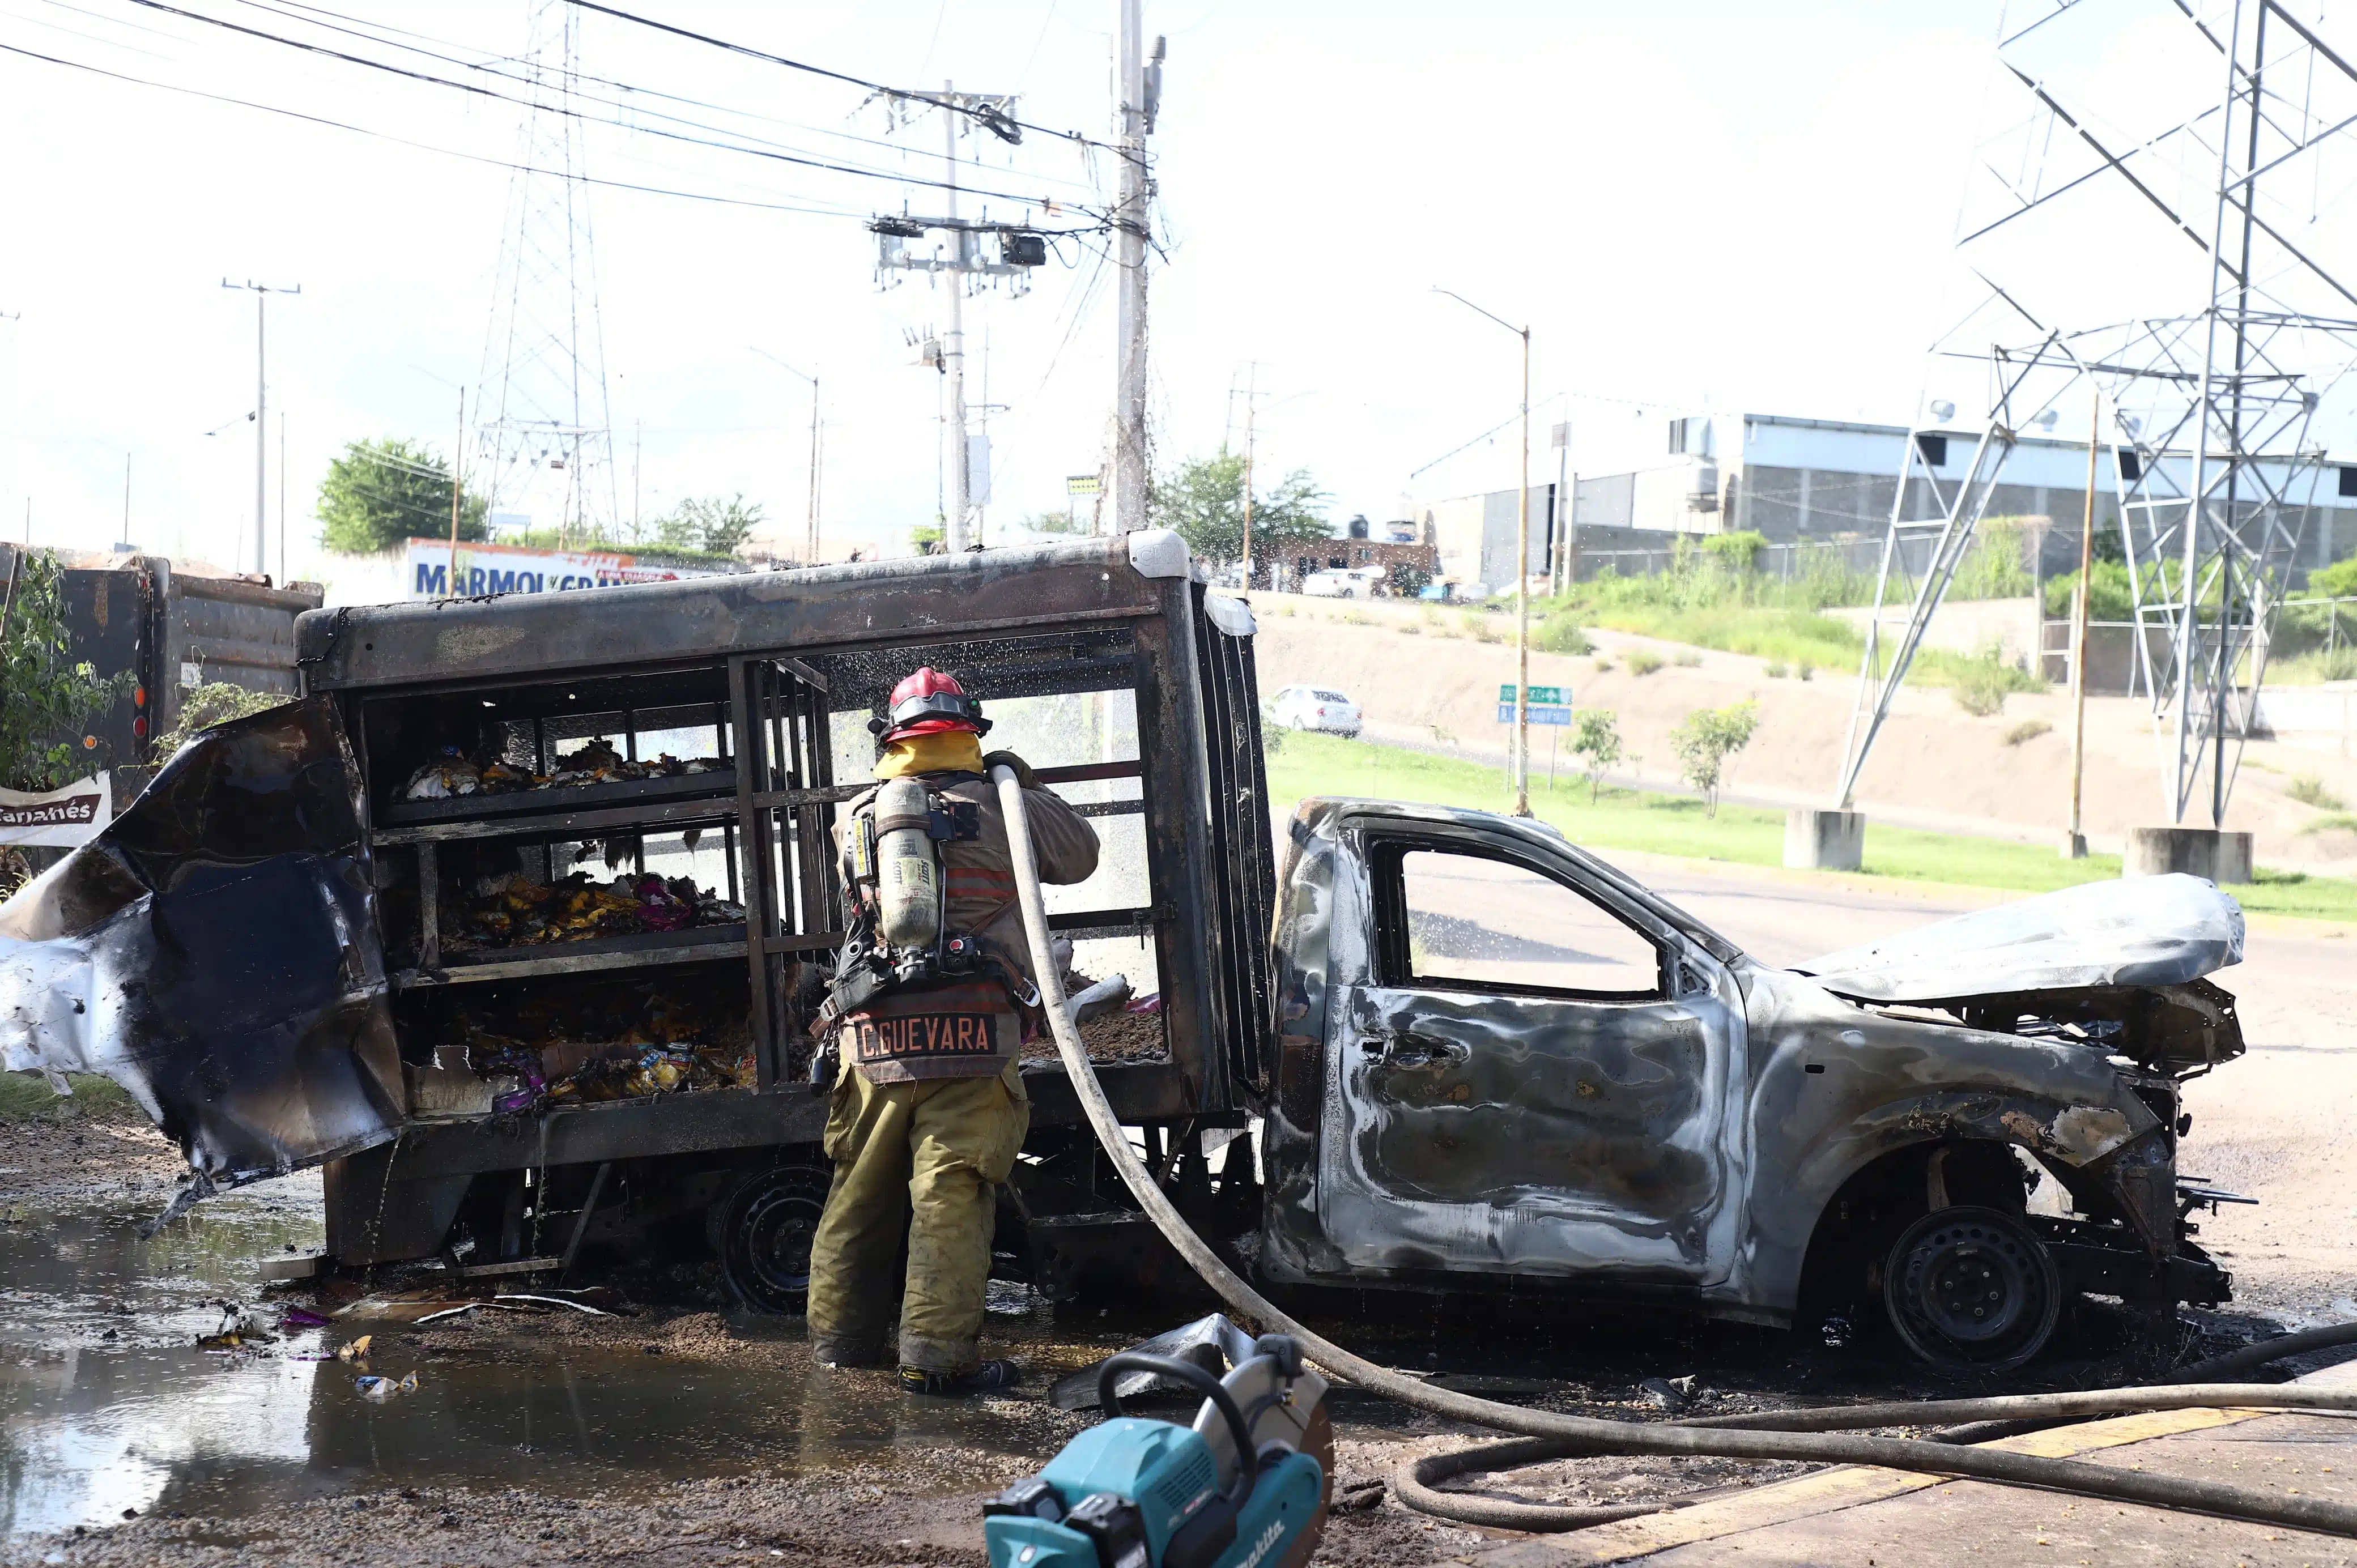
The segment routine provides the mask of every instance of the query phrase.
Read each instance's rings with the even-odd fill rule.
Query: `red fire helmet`
[[[925,734],[963,729],[979,736],[989,731],[991,722],[982,716],[980,703],[968,695],[954,677],[924,666],[901,681],[893,690],[888,704],[888,720],[870,720],[883,745]]]

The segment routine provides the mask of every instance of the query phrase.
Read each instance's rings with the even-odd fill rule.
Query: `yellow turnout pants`
[[[932,1371],[958,1370],[976,1361],[995,1221],[996,1187],[1006,1179],[1028,1129],[1029,1108],[1016,1063],[995,1077],[876,1084],[846,1063],[834,1087],[823,1147],[835,1166],[828,1201],[813,1245],[807,1314],[815,1358],[839,1365],[868,1365],[879,1358],[891,1316],[890,1290],[905,1220],[909,1225],[909,1264],[899,1313],[899,1361]]]

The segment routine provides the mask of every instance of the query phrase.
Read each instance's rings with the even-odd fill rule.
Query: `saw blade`
[[[1331,1422],[1322,1399],[1305,1430],[1300,1451],[1314,1458],[1320,1467],[1322,1479],[1318,1504],[1310,1521],[1278,1564],[1276,1568],[1306,1568],[1320,1544],[1329,1517],[1335,1484],[1335,1441]]]

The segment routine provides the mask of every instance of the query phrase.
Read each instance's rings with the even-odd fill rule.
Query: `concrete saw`
[[[1109,1418],[1073,1439],[1037,1475],[1017,1483],[984,1506],[985,1541],[992,1568],[1304,1568],[1322,1538],[1331,1490],[1333,1447],[1324,1378],[1305,1364],[1299,1345],[1287,1335],[1265,1335],[1254,1341],[1254,1352],[1222,1378],[1191,1361],[1129,1350],[1106,1359],[1099,1371],[1100,1405]],[[1121,1414],[1117,1382],[1130,1372],[1146,1372],[1204,1394],[1191,1426]]]

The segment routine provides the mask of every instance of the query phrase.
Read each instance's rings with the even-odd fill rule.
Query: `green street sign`
[[[1560,706],[1567,703],[1570,700],[1562,687],[1533,685],[1527,688],[1527,702],[1529,705]],[[1512,682],[1501,684],[1499,700],[1502,704],[1512,704],[1515,699],[1515,689]]]

